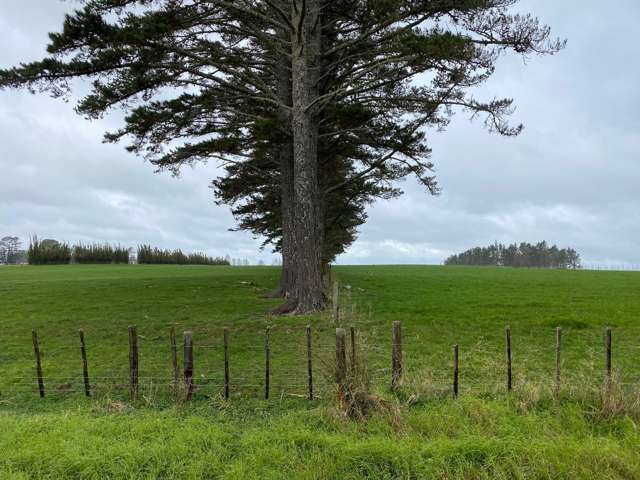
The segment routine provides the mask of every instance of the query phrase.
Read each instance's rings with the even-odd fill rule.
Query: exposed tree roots
[[[310,306],[302,304],[296,300],[290,298],[287,302],[271,311],[271,315],[303,315],[316,313],[324,310],[325,302],[322,302],[321,304]]]
[[[276,289],[264,295],[264,298],[274,299],[279,298],[286,298],[286,290],[281,286]]]
[[[274,315],[281,315],[294,314],[298,305],[298,302],[290,299],[285,303],[277,307],[270,312]]]

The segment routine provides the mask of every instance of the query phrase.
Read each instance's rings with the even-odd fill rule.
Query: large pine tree
[[[322,278],[325,264],[353,240],[356,227],[365,220],[364,205],[373,198],[398,194],[391,182],[413,174],[432,192],[436,191],[426,134],[429,128],[441,129],[457,109],[484,116],[487,127],[503,135],[518,135],[522,126],[512,128],[505,122],[513,104],[510,99],[476,100],[469,91],[492,76],[498,56],[510,50],[522,55],[555,53],[564,43],[550,39],[550,31],[532,16],[509,13],[518,0],[156,0],[86,0],[82,8],[67,16],[61,33],[52,34],[47,59],[0,72],[0,87],[26,87],[63,96],[69,92],[71,78],[82,77],[94,80],[91,94],[79,101],[78,112],[96,118],[112,108],[123,108],[128,114],[122,130],[106,135],[110,141],[131,138],[130,150],[145,156],[161,168],[177,171],[184,165],[215,158],[227,166],[227,176],[213,183],[220,189],[221,201],[236,202],[242,226],[265,234],[280,244],[284,261],[281,291],[289,297],[285,310],[303,313],[320,309],[325,305]]]

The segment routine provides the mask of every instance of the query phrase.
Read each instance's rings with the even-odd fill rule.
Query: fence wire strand
[[[614,362],[610,375],[604,368],[604,333],[577,329],[567,329],[562,332],[561,367],[561,389],[575,393],[586,386],[599,390],[608,378],[619,388],[635,392],[640,384],[640,369],[629,368],[640,350],[632,335],[614,334]],[[442,394],[451,391],[453,379],[452,335],[449,331],[445,337],[452,340],[449,346],[439,338],[440,330],[429,330],[431,325],[403,328],[401,340],[397,345],[402,349],[402,387],[410,390]],[[459,387],[461,394],[482,395],[505,391],[507,380],[504,333],[498,330],[479,337],[474,342],[460,343]],[[520,330],[513,328],[512,333],[513,388],[532,388],[551,389],[555,387],[555,334],[553,329],[544,329],[544,334],[531,328]],[[270,389],[275,395],[279,392],[304,397],[308,390],[306,337],[304,328],[270,325]],[[138,334],[138,353],[137,388],[140,393],[162,390],[175,395],[184,389],[184,347],[181,334],[176,330],[176,349],[178,356],[177,384],[171,361],[172,348],[168,331],[164,334]],[[239,328],[229,330],[229,390],[232,395],[263,395],[265,386],[265,330]],[[69,336],[53,336],[39,335],[39,346],[46,396],[85,394],[79,341]],[[85,331],[90,391],[93,396],[122,390],[124,396],[130,388],[129,346],[125,334],[119,350],[93,342],[90,331]],[[350,318],[357,327],[355,340],[358,361],[373,389],[390,389],[393,371],[391,357],[393,346],[389,329],[388,334],[380,327],[371,327],[369,318]],[[20,393],[39,394],[31,336],[13,336],[3,339],[0,367],[4,370],[0,393],[0,401]],[[195,331],[193,335],[193,383],[197,395],[220,394],[225,389],[224,364],[224,345],[222,331]],[[323,325],[313,331],[312,356],[314,394],[319,397],[335,390],[336,347],[333,326]],[[353,353],[347,347],[347,358]]]

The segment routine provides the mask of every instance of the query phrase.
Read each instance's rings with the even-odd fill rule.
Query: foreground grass
[[[364,424],[345,421],[326,408],[302,408],[298,405],[252,405],[251,413],[246,407],[216,405],[158,411],[133,410],[122,413],[105,413],[104,406],[96,406],[94,411],[70,410],[63,414],[3,415],[0,421],[4,433],[0,439],[0,447],[4,453],[0,465],[1,478],[226,478],[230,479],[277,478],[315,479],[404,478],[600,478],[637,478],[639,465],[637,453],[638,435],[631,421],[617,420],[606,425],[586,424],[580,410],[570,406],[551,412],[516,413],[505,403],[465,399],[455,404],[438,403],[406,412],[402,426],[393,428],[385,417],[375,417]]]
[[[64,266],[56,267],[0,269],[0,370],[0,478],[568,478],[640,478],[637,402],[640,275],[629,273],[410,267],[342,267],[335,270],[342,283],[343,323],[358,328],[358,345],[376,391],[389,406],[362,423],[346,420],[337,409],[330,380],[334,325],[325,316],[270,318],[265,312],[278,303],[260,296],[276,283],[277,271],[269,268]],[[196,347],[195,369],[200,386],[193,404],[176,403],[172,397],[168,329],[173,325],[180,331],[193,330]],[[389,329],[393,320],[403,321],[406,372],[404,389],[395,396],[388,391]],[[142,399],[132,405],[127,396],[127,325],[137,323],[141,342]],[[615,405],[602,404],[600,393],[603,376],[602,328],[614,326]],[[305,402],[304,325],[313,324],[319,401]],[[231,327],[233,399],[221,400],[221,329]],[[272,400],[258,400],[262,393],[262,331],[272,325],[273,375]],[[80,326],[86,331],[95,398],[83,398],[76,337]],[[39,329],[48,395],[43,401],[36,396],[30,329]],[[552,398],[554,327],[563,326],[563,389],[559,401]],[[504,391],[503,327],[513,327],[515,391],[509,396]],[[449,394],[452,343],[461,344],[461,398],[452,401]]]

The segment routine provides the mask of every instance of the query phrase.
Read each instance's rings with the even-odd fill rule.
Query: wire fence
[[[627,271],[635,272],[640,271],[640,264],[622,263],[586,263],[582,265],[582,270],[607,271],[618,271],[622,272]]]
[[[494,395],[523,389],[556,395],[579,395],[585,392],[617,389],[635,395],[640,385],[640,369],[630,368],[640,356],[640,347],[631,335],[616,336],[610,327],[601,332],[553,329],[512,332],[509,326],[502,331],[489,332],[471,342],[445,344],[435,341],[428,328],[404,327],[395,321],[391,329],[344,327],[329,324],[321,327],[275,325],[261,331],[252,327],[180,332],[173,327],[161,332],[148,332],[131,325],[127,332],[116,333],[107,341],[103,333],[96,342],[89,331],[73,336],[45,336],[34,330],[31,338],[3,338],[0,360],[1,375],[0,400],[18,400],[26,396],[57,397],[74,395],[105,396],[147,401],[160,398],[179,400],[288,397],[313,400],[332,397],[350,381],[356,368],[364,375],[373,391],[394,391],[423,396]]]

